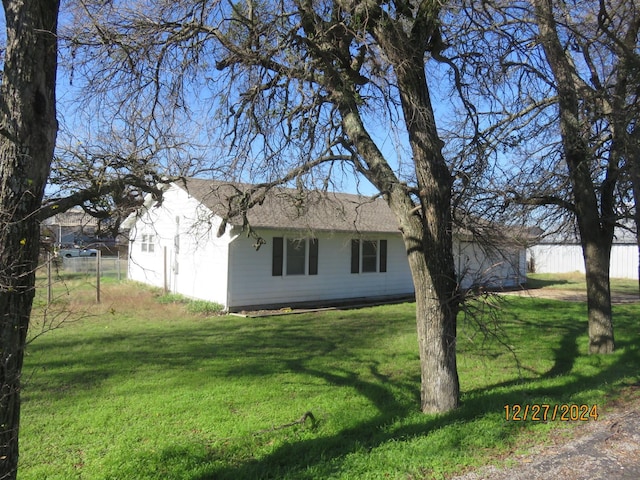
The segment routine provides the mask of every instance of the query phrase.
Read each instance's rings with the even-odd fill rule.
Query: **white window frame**
[[[384,238],[374,239],[369,239],[366,238],[362,239],[352,239],[352,242],[358,242],[357,272],[352,269],[351,274],[362,274],[385,273],[387,272],[388,252],[388,240]],[[365,244],[375,244],[375,270],[364,270],[365,262],[365,257],[373,259],[373,255],[366,256],[364,252]],[[384,270],[381,270],[381,246],[382,242],[386,242],[385,255]],[[354,259],[352,256],[352,262]],[[352,254],[353,256],[353,249]]]
[[[379,240],[374,240],[362,239],[360,246],[360,269],[361,273],[378,273],[379,267]],[[365,245],[370,244],[374,244],[375,256],[370,255],[365,255]],[[365,258],[374,259],[374,270],[365,270]]]
[[[141,252],[146,253],[155,253],[155,235],[151,234],[141,234]]]
[[[309,256],[308,239],[297,239],[284,237],[284,244],[283,267],[283,274],[286,276],[302,276],[307,275],[308,269]],[[303,271],[299,273],[289,273],[289,249],[290,243],[298,243],[303,245],[304,250]]]

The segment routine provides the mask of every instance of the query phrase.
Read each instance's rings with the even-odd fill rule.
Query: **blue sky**
[[[88,115],[86,111],[78,111],[75,103],[81,93],[77,85],[82,80],[76,76],[73,85],[68,72],[59,67],[57,87],[58,115],[61,124],[71,131],[78,141],[93,141],[89,137],[107,125],[103,123],[98,115]],[[381,123],[373,115],[368,121],[371,133],[381,150],[392,165],[396,167],[401,163],[405,165],[405,176],[412,174],[410,153],[403,136],[402,129],[395,133],[389,126]],[[373,195],[377,193],[376,189],[364,178],[356,179],[349,175],[343,176],[336,183],[342,191],[353,193],[359,192],[368,195]],[[443,120],[451,116],[453,105],[446,97],[446,93],[433,89],[431,93],[435,103],[436,121],[439,126],[443,124]],[[211,157],[219,158],[227,154],[212,149],[208,152]],[[67,141],[65,133],[61,131],[59,138],[59,143]],[[0,27],[4,33],[4,16],[0,14]],[[432,82],[437,86],[442,86],[442,83]],[[195,125],[192,129],[199,128]],[[430,63],[429,68],[434,67]]]

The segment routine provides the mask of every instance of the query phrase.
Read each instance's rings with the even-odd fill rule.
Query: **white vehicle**
[[[69,249],[62,249],[58,252],[58,256],[67,258],[78,257],[96,257],[99,252],[95,249],[88,249],[73,248]]]

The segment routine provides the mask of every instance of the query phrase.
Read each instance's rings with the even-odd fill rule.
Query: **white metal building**
[[[585,268],[581,245],[576,238],[562,241],[550,239],[531,247],[527,251],[527,261],[534,273],[567,273],[576,272],[585,273]],[[610,277],[619,278],[638,279],[638,247],[636,243],[635,235],[627,230],[617,229],[611,253],[611,264]]]

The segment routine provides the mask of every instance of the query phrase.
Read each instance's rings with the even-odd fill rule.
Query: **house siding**
[[[216,233],[221,221],[198,202],[181,189],[171,188],[165,194],[161,207],[152,207],[138,219],[130,235],[129,278],[138,281],[166,289],[170,292],[184,295],[188,297],[217,302],[227,308],[227,297],[228,245],[231,237],[227,230],[221,238],[216,238]],[[154,252],[141,252],[142,235],[154,235],[155,243]]]
[[[387,272],[363,273],[351,273],[352,243],[353,235],[342,233],[319,235],[318,275],[272,275],[272,245],[274,237],[291,238],[292,234],[284,231],[262,231],[261,235],[268,241],[256,252],[251,239],[239,237],[230,244],[230,257],[229,306],[231,310],[256,306],[285,305],[307,302],[413,295],[414,287],[404,245],[400,236],[372,235],[366,238],[374,240],[387,240]],[[490,253],[475,243],[456,241],[454,248],[457,271],[463,288],[468,288],[476,284],[494,288],[514,287],[526,282],[526,258],[524,248]]]
[[[150,206],[135,220],[130,239],[129,278],[193,298],[217,302],[231,311],[254,307],[295,305],[302,303],[326,303],[343,300],[378,299],[413,295],[414,289],[404,244],[399,233],[388,230],[384,233],[351,233],[339,230],[330,232],[319,229],[314,234],[304,231],[318,240],[317,271],[309,275],[309,247],[307,243],[304,275],[287,275],[286,262],[287,239],[296,239],[302,230],[287,230],[282,227],[255,227],[257,232],[267,242],[256,250],[256,241],[238,228],[228,225],[220,238],[216,236],[222,220],[184,189],[174,185],[166,189],[161,206]],[[512,249],[507,255],[488,252],[475,243],[455,240],[454,249],[457,270],[463,289],[478,284],[500,287],[514,286],[525,281],[525,249]],[[355,249],[352,243],[353,239],[386,241],[386,262],[378,260],[376,272],[362,272],[362,264],[357,269],[352,263],[352,251],[358,251],[361,256],[365,250],[362,243]],[[275,263],[284,262],[279,267],[273,263],[273,238],[282,238],[283,249]],[[154,251],[142,251],[143,235],[154,235]],[[366,268],[373,266],[369,257]],[[379,242],[379,249],[385,250]]]
[[[454,241],[454,254],[457,274],[462,288],[469,288],[475,285],[481,285],[491,288],[506,288],[515,287],[526,282],[526,258],[525,249],[516,247],[504,248],[499,250],[485,247],[477,243],[465,241]]]
[[[387,240],[387,272],[363,273],[352,274],[350,269],[351,261],[351,241],[355,236],[344,233],[317,234],[319,248],[318,255],[318,270],[316,275],[290,275],[272,276],[272,246],[274,237],[296,238],[291,232],[272,230],[264,230],[259,232],[267,242],[257,252],[253,246],[253,241],[244,237],[239,237],[230,244],[230,258],[229,307],[235,309],[257,305],[292,304],[304,302],[316,302],[362,298],[387,297],[413,294],[414,290],[404,246],[399,236],[393,238],[387,234],[371,234],[369,238],[373,240]]]

